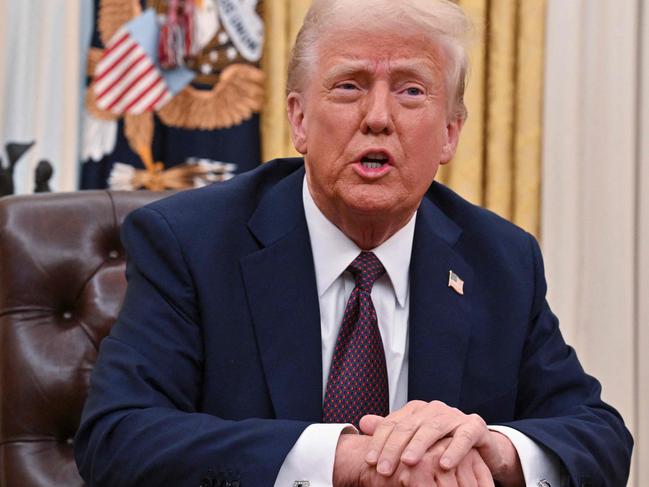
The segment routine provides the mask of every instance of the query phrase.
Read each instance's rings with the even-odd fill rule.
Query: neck
[[[356,212],[340,211],[331,208],[321,207],[316,200],[316,204],[328,220],[335,225],[362,250],[370,250],[374,249],[383,243],[395,234],[409,222],[413,215],[414,211],[400,213],[401,214],[379,215]]]

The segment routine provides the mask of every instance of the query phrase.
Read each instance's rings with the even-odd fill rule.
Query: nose
[[[386,83],[376,83],[368,92],[365,97],[364,116],[361,125],[361,132],[364,134],[381,134],[390,135],[394,130],[394,124],[392,111],[390,105],[390,90]]]

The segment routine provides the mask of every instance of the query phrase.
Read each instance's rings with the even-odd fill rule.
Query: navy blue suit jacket
[[[321,419],[322,393],[320,322],[313,261],[301,194],[304,172],[300,158],[272,161],[229,182],[179,194],[133,212],[123,226],[123,240],[128,256],[126,297],[118,321],[102,344],[76,442],[76,458],[83,476],[92,486],[195,486],[221,476],[247,486],[272,486],[283,460],[305,427]],[[574,486],[623,486],[627,480],[632,440],[617,412],[600,400],[599,382],[584,373],[572,349],[563,342],[556,319],[546,303],[544,273],[538,245],[530,235],[491,213],[470,204],[435,182],[421,203],[417,218],[411,264],[411,292],[408,397],[427,401],[440,400],[467,413],[478,413],[489,423],[514,427],[560,456]],[[465,281],[463,297],[447,286],[450,269]]]

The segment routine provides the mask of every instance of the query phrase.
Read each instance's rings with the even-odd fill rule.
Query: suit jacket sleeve
[[[127,269],[128,286],[122,311],[109,337],[103,340],[75,444],[75,454],[82,476],[90,485],[109,486],[212,485],[211,480],[219,477],[246,485],[271,486],[287,454],[308,423],[296,421],[264,419],[228,420],[200,412],[203,354],[202,333],[194,285],[180,245],[163,215],[153,209],[143,208],[133,213],[124,224],[122,237],[129,257]]]
[[[571,485],[580,487],[601,486],[624,486],[628,477],[630,460],[633,441],[619,414],[600,399],[601,388],[598,381],[584,372],[573,349],[564,342],[558,327],[558,321],[545,300],[546,288],[542,258],[536,241],[530,236],[535,272],[535,295],[532,307],[530,327],[524,347],[519,375],[519,391],[516,406],[516,417],[533,419],[519,419],[505,424],[520,431],[555,453],[561,460],[568,473]]]

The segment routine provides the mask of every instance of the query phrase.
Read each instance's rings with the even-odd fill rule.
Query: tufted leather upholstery
[[[119,237],[119,228],[126,214],[137,207],[161,197],[162,193],[86,191],[0,198],[0,486],[69,486],[83,485],[73,460],[72,439],[78,427],[83,404],[86,397],[90,373],[96,360],[99,343],[108,333],[117,315],[125,289],[124,254]]]

